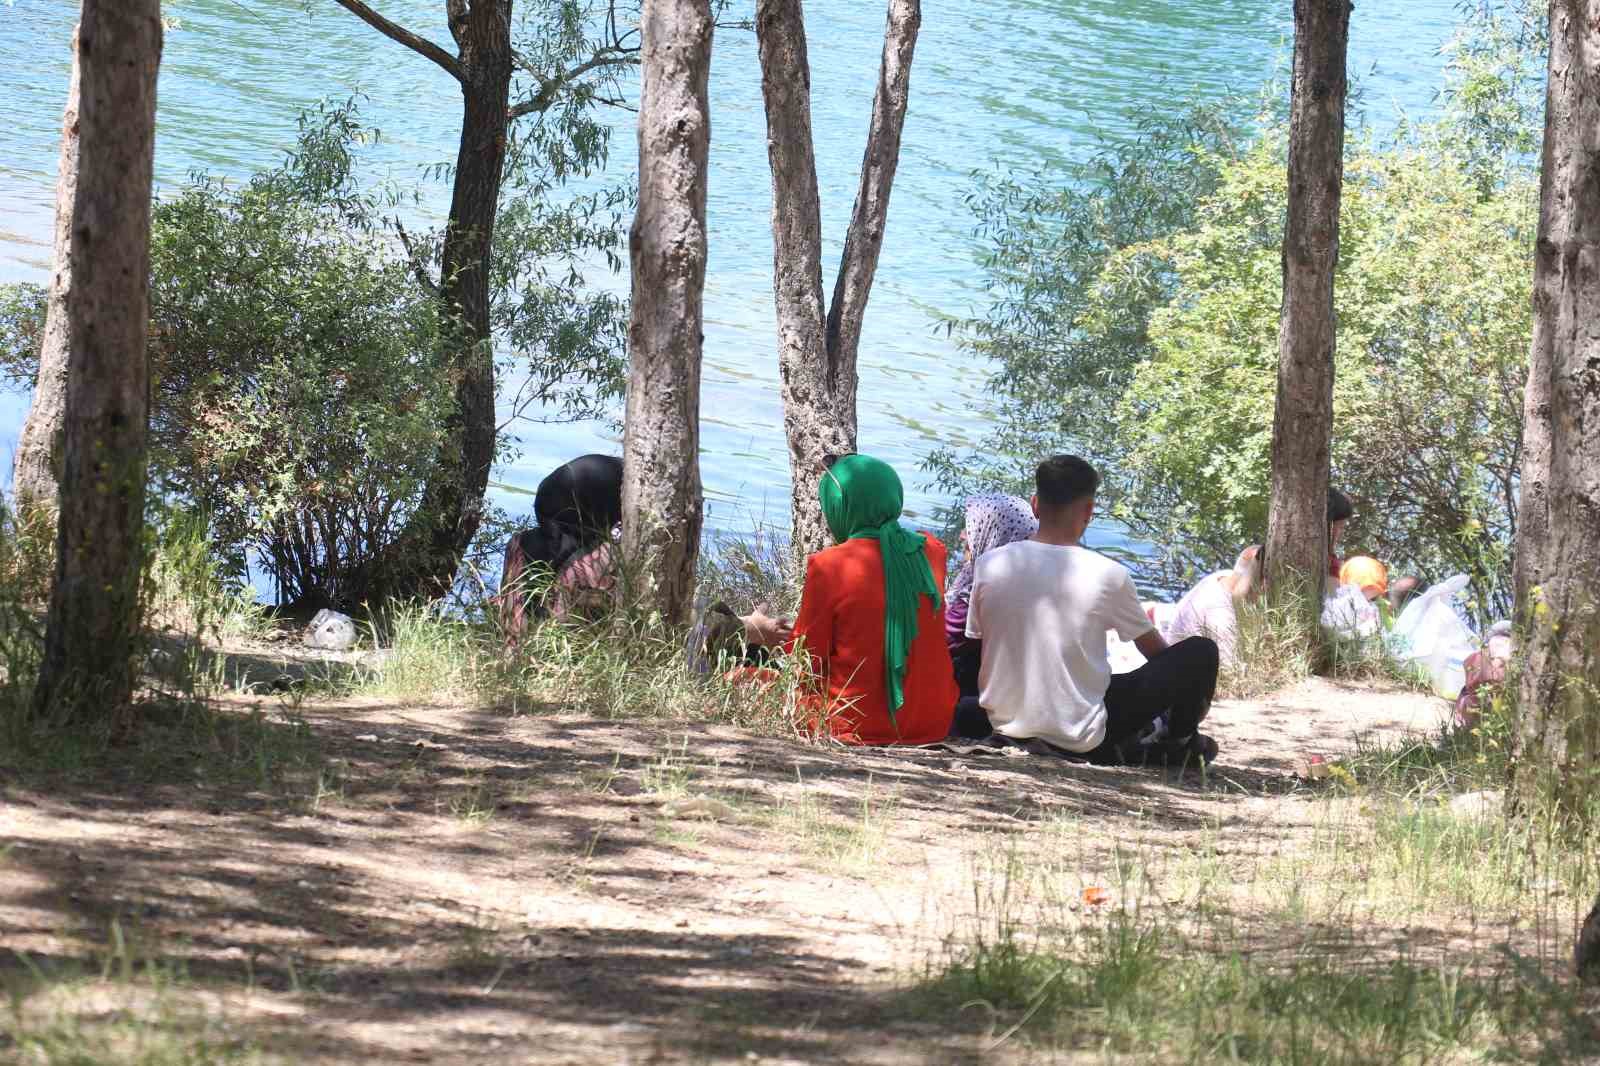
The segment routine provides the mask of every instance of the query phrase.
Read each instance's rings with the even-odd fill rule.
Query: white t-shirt
[[[1107,630],[1130,641],[1152,630],[1127,569],[1090,549],[1020,541],[987,552],[976,561],[966,635],[983,641],[978,697],[996,732],[1018,739],[1038,738],[1071,751],[1088,752],[1103,742],[1106,725],[1104,699],[1112,674],[1107,655]]]
[[[1164,639],[1170,644],[1195,636],[1209,637],[1217,643],[1221,658],[1225,663],[1233,660],[1237,644],[1237,618],[1232,593],[1223,581],[1232,571],[1220,571],[1206,577],[1184,595],[1177,605],[1173,616],[1162,629]]]

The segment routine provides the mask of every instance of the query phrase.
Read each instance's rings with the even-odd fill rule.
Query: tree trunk
[[[1280,358],[1273,433],[1271,491],[1267,540],[1268,586],[1277,602],[1295,602],[1308,638],[1316,640],[1329,547],[1327,513],[1335,355],[1334,276],[1338,258],[1338,233],[1342,180],[1349,0],[1294,0],[1295,33],[1288,160],[1288,214],[1282,254],[1283,288],[1279,343]]]
[[[1600,897],[1597,897],[1586,918],[1580,927],[1574,950],[1574,971],[1580,982],[1587,984],[1600,984]]]
[[[809,103],[809,64],[801,0],[757,0],[756,19],[773,187],[774,281],[785,428],[790,453],[793,542],[797,553],[809,554],[831,544],[815,487],[825,455],[849,453],[857,448],[857,352],[864,313],[881,249],[909,94],[910,67],[920,23],[920,0],[890,0],[882,59],[858,193],[835,286],[831,310],[825,310],[822,284],[820,211]]]
[[[1600,318],[1600,9],[1594,0],[1555,0],[1551,6],[1547,112],[1534,283],[1535,324],[1525,402],[1525,448],[1517,554],[1518,617],[1522,620],[1522,660],[1513,743],[1511,802],[1553,801],[1562,813],[1584,818],[1600,772],[1600,555],[1600,339],[1595,324]]]
[[[710,126],[708,84],[713,28],[709,0],[645,0],[642,12],[642,83],[639,112],[639,202],[630,235],[632,290],[623,474],[624,553],[630,576],[628,596],[672,624],[685,621],[691,607],[703,514],[699,464],[699,401],[702,348],[702,304],[707,252],[706,215],[707,167]]]
[[[450,370],[456,385],[456,407],[448,424],[449,433],[418,509],[395,544],[389,560],[376,568],[369,594],[372,599],[438,597],[449,594],[462,559],[482,520],[484,499],[498,435],[493,337],[490,323],[492,242],[505,161],[513,54],[511,44],[512,0],[480,0],[463,13],[453,14],[451,26],[460,50],[456,63],[465,105],[450,210],[442,252],[440,297],[451,349]]]
[[[70,344],[68,303],[72,280],[71,259],[72,209],[78,181],[79,139],[78,102],[80,79],[77,30],[72,39],[73,63],[63,122],[58,174],[52,280],[41,347],[38,374],[30,408],[21,431],[14,460],[13,491],[18,512],[56,511],[62,455],[67,382],[67,366]]]
[[[131,704],[139,623],[139,591],[142,557],[149,385],[147,360],[149,245],[156,89],[162,41],[159,0],[83,0],[80,28],[79,175],[71,211],[70,266],[72,281],[66,304],[70,339],[56,569],[42,666],[35,693],[35,712],[88,718],[117,715]]]

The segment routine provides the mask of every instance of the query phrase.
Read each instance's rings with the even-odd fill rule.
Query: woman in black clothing
[[[591,453],[565,463],[544,478],[536,491],[534,507],[536,526],[514,533],[506,547],[499,600],[500,616],[509,643],[515,643],[525,627],[528,614],[540,615],[546,607],[541,596],[536,602],[528,577],[530,568],[539,567],[554,575],[607,541],[621,520],[622,463],[619,458]]]

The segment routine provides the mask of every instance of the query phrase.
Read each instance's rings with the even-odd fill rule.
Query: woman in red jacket
[[[857,454],[840,457],[829,465],[819,484],[823,513],[836,544],[808,558],[800,608],[792,628],[758,614],[745,619],[747,635],[756,644],[783,644],[789,652],[801,647],[809,655],[818,691],[804,702],[815,727],[828,729],[839,741],[858,744],[931,743],[947,737],[958,694],[943,630],[943,590],[947,550],[937,538],[902,527],[903,491],[898,475],[883,461]]]

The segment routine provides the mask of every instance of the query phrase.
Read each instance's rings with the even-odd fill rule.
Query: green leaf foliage
[[[350,178],[348,113],[335,108],[309,126],[289,164],[236,187],[204,176],[154,209],[151,257],[152,472],[161,491],[209,515],[216,551],[238,571],[253,562],[271,576],[284,603],[315,594],[339,602],[366,583],[369,568],[398,533],[432,474],[452,391],[441,362],[436,303],[399,252],[384,237]]]
[[[37,375],[40,349],[45,321],[47,290],[42,286],[31,284],[0,285],[0,389],[17,390],[31,389]]]
[[[1280,117],[1263,113],[1242,133],[1228,103],[1142,117],[1136,139],[1111,143],[1066,186],[982,177],[974,197],[993,299],[987,315],[963,324],[963,342],[992,361],[993,433],[970,453],[946,448],[927,461],[941,486],[958,494],[992,487],[1027,488],[1037,459],[1056,450],[1082,453],[1102,469],[1104,507],[1152,549],[1143,577],[1175,590],[1265,537],[1281,294],[1281,240],[1286,208],[1285,130]],[[1530,287],[1538,180],[1525,153],[1540,115],[1524,74],[1543,57],[1537,33],[1515,35],[1503,16],[1478,15],[1458,41],[1445,119],[1433,127],[1402,129],[1385,145],[1357,127],[1348,139],[1335,302],[1338,323],[1333,477],[1356,501],[1357,515],[1342,546],[1428,579],[1470,572],[1485,612],[1507,613],[1520,451],[1521,393],[1531,335]]]

